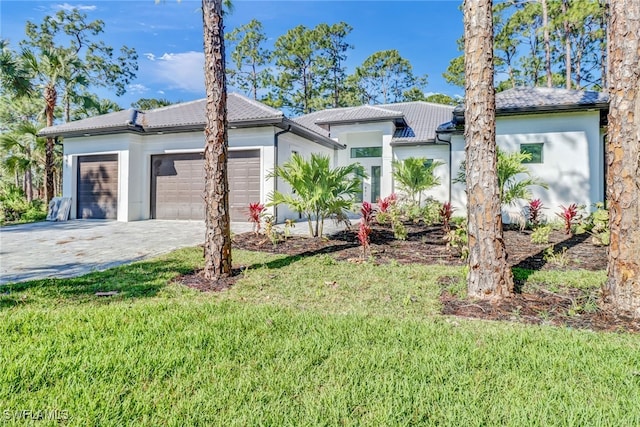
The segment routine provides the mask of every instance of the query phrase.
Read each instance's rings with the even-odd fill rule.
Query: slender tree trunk
[[[25,192],[26,198],[29,203],[33,201],[33,184],[31,167],[29,166],[25,171],[24,177],[25,183]]]
[[[54,196],[54,146],[55,142],[53,137],[47,137],[45,148],[45,170],[46,204],[48,204]],[[54,112],[57,100],[57,92],[55,87],[53,84],[49,84],[44,88],[45,108],[45,113],[47,126],[53,126],[54,122]]]
[[[570,24],[567,17],[563,22],[564,33],[565,53],[565,64],[566,72],[565,70],[566,89],[571,89],[572,85],[571,84],[572,64],[571,57],[571,41],[570,32],[571,34]],[[568,13],[568,0],[562,0],[562,14],[566,17]]]
[[[543,33],[545,52],[546,83],[546,87],[550,88],[553,86],[553,82],[551,66],[551,51],[550,38],[548,18],[548,13],[547,0],[540,0],[542,5]]]
[[[482,298],[499,298],[511,295],[514,287],[511,271],[506,261],[506,253],[503,235],[497,173],[497,152],[495,138],[495,99],[493,59],[493,25],[492,4],[491,0],[464,0],[465,73],[466,77],[465,100],[465,123],[468,226],[469,253],[468,294],[473,297]]]
[[[608,258],[608,279],[605,286],[605,294],[618,309],[631,312],[640,318],[640,144],[640,3],[636,0],[618,0],[610,2],[609,41],[609,91],[610,95],[609,134],[607,149],[607,195],[611,236]]]
[[[607,77],[608,69],[608,55],[607,51],[608,41],[608,36],[609,32],[607,29],[608,12],[609,8],[607,0],[601,0],[602,14],[600,20],[600,27],[604,34],[603,39],[600,43],[601,69],[601,85],[602,89],[607,88],[608,81]]]
[[[204,277],[210,280],[218,280],[231,274],[231,248],[227,169],[228,138],[227,133],[227,97],[225,75],[225,61],[222,7],[222,0],[202,0],[205,62],[205,82],[207,97],[206,112],[204,164],[205,170],[205,219],[206,227],[204,253],[205,262]]]

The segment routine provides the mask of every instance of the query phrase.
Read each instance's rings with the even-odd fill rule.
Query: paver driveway
[[[151,257],[182,247],[200,245],[204,240],[204,223],[197,221],[141,221],[124,223],[115,221],[93,220],[74,220],[66,222],[44,222],[4,227],[0,230],[0,284],[49,277],[71,277]]]
[[[71,277],[80,275],[96,270],[102,270],[118,265],[153,257],[182,247],[195,246],[204,242],[204,221],[186,221],[148,220],[124,223],[115,221],[99,220],[73,220],[65,222],[42,222],[4,227],[0,228],[0,284],[52,277]],[[230,231],[237,233],[251,231],[253,225],[248,222],[233,222]],[[325,221],[324,230],[327,235],[343,229],[343,225],[336,224],[332,221]],[[293,234],[307,234],[307,227],[305,222],[292,230]]]

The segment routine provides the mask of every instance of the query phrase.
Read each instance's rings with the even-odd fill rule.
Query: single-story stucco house
[[[230,202],[232,221],[246,221],[249,202],[266,202],[272,190],[287,191],[286,184],[267,177],[274,167],[288,160],[294,152],[306,157],[313,153],[329,154],[336,166],[357,162],[364,166],[368,176],[363,183],[362,200],[373,202],[395,191],[391,161],[415,156],[444,163],[435,170],[442,183],[425,194],[441,201],[450,201],[462,213],[466,202],[464,185],[452,182],[464,157],[464,108],[423,102],[415,102],[330,109],[288,119],[282,112],[232,92],[228,97]],[[125,221],[149,219],[203,219],[203,177],[202,154],[204,145],[205,99],[146,111],[127,110],[46,128],[40,134],[64,138],[63,196],[73,199],[70,218],[109,218]],[[602,93],[540,88],[516,88],[497,94],[497,144],[506,151],[523,150],[533,153],[530,170],[549,185],[550,189],[533,188],[534,196],[539,197],[550,210],[573,203],[589,205],[604,200],[604,139],[608,98]],[[299,216],[283,206],[271,210],[279,222]]]

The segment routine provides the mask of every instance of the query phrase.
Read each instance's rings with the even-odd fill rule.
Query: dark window
[[[527,153],[531,155],[531,159],[523,161],[523,163],[532,164],[539,164],[543,163],[543,143],[532,143],[528,144],[520,144],[520,151],[523,153]]]
[[[356,148],[351,148],[351,158],[356,158],[377,157],[382,157],[382,147],[358,147]]]

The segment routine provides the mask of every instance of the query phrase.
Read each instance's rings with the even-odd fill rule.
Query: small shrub
[[[282,239],[282,233],[278,231],[275,227],[275,218],[272,216],[264,216],[265,226],[265,233],[267,237],[275,247]]]
[[[397,196],[395,193],[391,193],[390,195],[382,199],[378,198],[377,202],[378,206],[379,213],[388,213],[390,209],[397,201]]]
[[[545,261],[557,266],[563,267],[568,265],[569,261],[568,253],[566,246],[560,252],[556,252],[554,246],[551,246],[545,249],[543,257]]]
[[[564,229],[566,234],[571,234],[573,225],[579,220],[578,213],[578,208],[577,204],[573,203],[567,207],[561,206],[562,211],[556,214],[564,221]]]
[[[266,209],[264,205],[258,202],[256,203],[250,203],[248,211],[249,211],[248,221],[253,222],[253,230],[254,234],[258,235],[261,227],[261,221],[264,214],[265,209]]]
[[[398,220],[392,220],[392,227],[394,235],[394,238],[398,240],[406,240],[408,236],[408,233],[406,228],[402,221]]]
[[[375,218],[376,218],[376,222],[381,225],[386,224],[390,222],[391,218],[390,214],[387,212],[383,212],[379,211],[381,212],[377,212]]]
[[[439,214],[440,222],[442,223],[443,231],[446,234],[451,230],[450,223],[455,208],[453,208],[450,202],[446,202],[442,204],[439,210]]]
[[[284,226],[284,237],[287,238],[291,236],[291,229],[294,228],[295,228],[295,220],[291,219],[285,219]]]
[[[365,260],[369,251],[371,227],[364,221],[362,221],[359,226],[358,235],[357,233],[358,240],[361,246],[362,251],[361,258]]]
[[[531,228],[536,228],[540,225],[541,221],[541,212],[544,207],[540,199],[535,199],[530,201],[527,208],[528,212],[528,218],[529,224],[533,227]]]
[[[599,246],[608,246],[610,242],[609,213],[604,204],[605,203],[595,203],[596,210],[591,213],[583,223],[580,228],[582,228],[592,236],[592,244]]]
[[[428,198],[421,210],[421,216],[424,223],[427,226],[439,223],[440,221],[440,213],[441,203],[432,198]]]
[[[444,239],[446,240],[448,248],[455,250],[462,260],[466,260],[469,254],[468,241],[467,224],[465,220],[459,226],[452,230],[447,233]]]
[[[549,239],[552,228],[550,225],[545,225],[543,226],[539,226],[535,228],[531,234],[531,242],[535,244],[545,244],[549,243]]]

